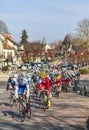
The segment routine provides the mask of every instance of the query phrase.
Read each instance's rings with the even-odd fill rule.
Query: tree
[[[62,45],[64,49],[64,51],[68,51],[68,50],[70,46],[71,44],[72,46],[72,42],[73,36],[71,34],[67,34],[65,37],[63,43],[62,41]]]
[[[84,42],[82,38],[76,35],[75,35],[72,40],[72,49],[76,51],[80,50],[81,52],[84,48],[83,47],[83,45]]]
[[[83,39],[84,43],[83,42],[83,47],[87,50],[89,50],[88,46],[89,48],[89,18],[86,18],[82,20],[82,21],[78,23],[77,32],[78,36]]]
[[[59,52],[61,51],[62,40],[58,40],[57,44],[56,42],[55,50]]]
[[[80,22],[78,23],[77,32],[79,36],[86,40],[88,39],[89,41],[89,19],[87,18],[84,19]]]
[[[44,44],[39,41],[35,41],[31,43],[30,44],[31,47],[30,48],[33,55],[33,57],[34,61],[37,57],[39,57],[41,58],[42,56],[42,54],[44,51],[45,44]]]
[[[26,30],[24,30],[22,31],[21,42],[20,42],[23,46],[24,44],[24,49],[27,50],[28,46],[27,48],[28,40],[27,42],[28,36]]]
[[[2,34],[9,33],[8,30],[7,26],[6,25],[3,21],[0,21],[0,33]]]

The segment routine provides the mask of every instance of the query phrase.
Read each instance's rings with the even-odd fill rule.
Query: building
[[[45,52],[51,49],[51,47],[47,44],[45,44],[44,49]]]
[[[2,35],[0,35],[0,56],[4,55],[3,54],[3,47],[4,39]]]
[[[24,49],[25,51],[24,55],[23,56],[23,61],[26,62],[34,61],[35,62],[39,62],[43,60],[43,59],[47,59],[45,58],[47,54],[49,54],[50,51],[51,53],[51,47],[47,44],[46,43],[44,44],[39,41],[33,41],[35,42],[31,42],[26,44]],[[50,56],[51,55],[47,56],[50,57]]]
[[[8,34],[0,34],[0,56],[1,58],[0,63],[0,67],[8,64],[11,65],[13,64],[11,63],[14,63],[20,65],[21,63],[21,58],[17,55],[18,47],[18,46],[13,39],[12,35]]]

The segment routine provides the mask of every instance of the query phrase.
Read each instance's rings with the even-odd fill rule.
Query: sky
[[[0,20],[1,20],[6,23],[7,26],[9,31],[13,36],[14,40],[18,42],[21,40],[21,34],[24,29],[26,30],[29,38],[28,40],[32,42],[33,41],[42,40],[44,36],[44,39],[45,37],[47,43],[54,42],[52,41],[57,41],[61,39],[63,40],[66,35],[66,34],[70,33],[74,34],[78,25],[78,23],[84,19],[85,18],[89,18],[89,0],[0,0]]]

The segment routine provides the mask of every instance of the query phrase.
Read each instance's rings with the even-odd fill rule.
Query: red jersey
[[[40,84],[39,82],[37,89],[39,90],[43,88],[49,90],[50,92],[51,87],[50,83],[50,79],[47,77],[44,79],[43,80]]]
[[[51,87],[50,82],[50,80],[47,76],[44,80],[43,78],[42,84],[44,87],[46,89],[50,91]]]
[[[60,79],[54,82],[54,85],[60,84],[61,86],[62,82],[62,78],[60,78]]]

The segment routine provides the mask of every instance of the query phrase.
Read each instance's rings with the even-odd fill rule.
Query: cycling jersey
[[[15,78],[14,81],[15,81],[16,91],[16,97],[18,97],[18,94],[23,94],[26,89],[27,92],[27,98],[29,95],[29,88],[28,81],[25,77],[22,82],[21,84],[18,79],[19,78]]]
[[[15,84],[15,82],[12,78],[12,80],[9,78],[7,82],[7,85],[6,90],[13,89]]]
[[[41,79],[39,80],[37,89],[39,90],[43,88],[48,90],[49,92],[51,88],[50,81],[50,80],[47,76],[45,79]]]
[[[62,85],[62,78],[60,78],[60,79],[55,81],[54,84],[55,85],[59,84]]]

